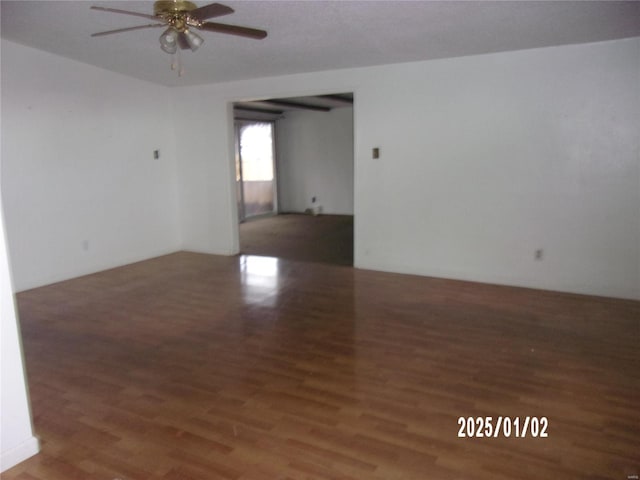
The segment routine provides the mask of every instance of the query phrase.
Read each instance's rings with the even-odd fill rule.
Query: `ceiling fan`
[[[189,1],[183,0],[159,0],[154,3],[154,14],[147,14],[106,7],[92,6],[91,9],[108,12],[136,16],[153,20],[155,23],[94,33],[92,37],[101,36],[141,29],[167,27],[159,39],[161,48],[165,53],[174,54],[179,48],[195,51],[204,43],[204,39],[192,29],[235,35],[255,39],[264,39],[267,35],[267,31],[246,27],[210,22],[205,20],[234,13],[232,8],[218,3],[214,3],[200,7]]]

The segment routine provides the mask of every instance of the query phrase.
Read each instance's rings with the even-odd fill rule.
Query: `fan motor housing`
[[[159,0],[154,3],[154,15],[164,17],[173,15],[177,13],[181,13],[188,12],[197,8],[197,5],[189,1],[183,0],[177,0],[173,1],[169,0]]]

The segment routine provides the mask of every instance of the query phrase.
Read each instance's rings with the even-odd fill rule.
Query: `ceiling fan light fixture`
[[[170,27],[160,36],[159,40],[162,50],[167,53],[172,54],[176,53],[178,45],[177,41],[178,39],[178,31],[173,28],[174,27]]]
[[[180,50],[188,48],[195,52],[205,41],[202,37],[189,29],[195,29],[256,39],[264,39],[267,35],[266,31],[252,28],[206,21],[209,19],[230,14],[234,12],[232,8],[219,3],[213,3],[199,7],[190,0],[156,0],[154,4],[154,15],[110,7],[92,6],[90,9],[145,18],[154,22],[149,24],[115,29],[94,33],[92,37],[109,35],[128,31],[160,27],[166,29],[159,38],[161,49],[172,56],[171,65],[172,70],[178,69],[180,77],[184,71],[180,58]]]
[[[185,38],[189,46],[192,51],[196,51],[204,42],[203,38],[197,34],[189,30],[185,30],[184,33]]]

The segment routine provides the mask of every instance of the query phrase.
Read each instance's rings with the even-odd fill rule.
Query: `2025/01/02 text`
[[[507,417],[500,416],[498,417],[459,417],[457,422],[459,426],[458,437],[463,438],[497,438],[500,436],[507,438],[513,437],[518,438],[524,438],[528,437],[537,438],[548,438],[548,427],[549,423],[547,417]]]

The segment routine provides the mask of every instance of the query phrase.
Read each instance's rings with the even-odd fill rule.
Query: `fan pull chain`
[[[175,54],[172,55],[171,64],[171,70],[178,70],[178,76],[181,77],[183,76],[185,71],[182,62],[180,51],[180,49],[178,49]]]

